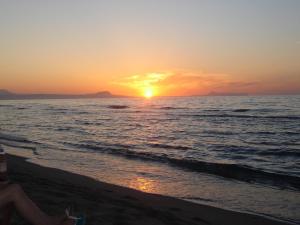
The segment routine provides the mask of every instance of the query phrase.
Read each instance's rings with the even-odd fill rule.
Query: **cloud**
[[[186,95],[205,94],[213,90],[218,89],[218,86],[227,86],[231,81],[231,76],[226,74],[219,74],[205,73],[201,72],[197,73],[185,71],[179,71],[177,72],[156,72],[144,74],[138,74],[125,77],[114,82],[115,85],[118,85],[123,87],[127,87],[131,89],[140,90],[139,92],[144,89],[150,87],[154,89],[161,95]]]
[[[144,88],[157,85],[157,83],[161,82],[161,81],[166,79],[169,75],[168,73],[164,73],[152,72],[154,73],[140,74],[134,75],[126,77],[124,77],[121,79],[117,81],[115,81],[112,83],[118,85],[122,86],[125,86],[133,88]]]
[[[221,86],[218,87],[221,88],[229,88],[233,89],[240,88],[245,88],[255,86],[259,84],[259,82],[244,82],[241,81],[237,82],[230,82],[226,83]]]

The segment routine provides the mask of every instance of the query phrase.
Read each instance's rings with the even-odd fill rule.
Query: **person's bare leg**
[[[4,207],[3,210],[3,216],[2,225],[10,225],[11,223],[12,216],[13,212],[13,205],[14,204],[10,203]]]
[[[39,208],[37,206],[24,192],[20,186],[21,185],[15,184],[11,184],[6,188],[1,190],[0,193],[0,207],[4,206],[10,203],[13,203],[18,212],[27,220],[31,223],[35,225],[56,225],[61,224],[63,217],[60,218],[54,217],[49,216],[46,214]],[[72,224],[71,221],[67,220],[62,224]]]

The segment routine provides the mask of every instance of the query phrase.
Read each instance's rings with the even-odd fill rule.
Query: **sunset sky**
[[[77,0],[48,0],[0,0],[0,88],[23,93],[89,93],[107,90],[117,94],[142,96],[150,93],[156,95],[203,95],[213,92],[226,92],[260,94],[289,93],[300,93],[300,0],[227,0],[91,0],[87,1]]]

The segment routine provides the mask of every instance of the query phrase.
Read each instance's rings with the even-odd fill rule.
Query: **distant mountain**
[[[114,98],[125,97],[127,96],[115,95],[114,95],[107,91],[97,92],[98,93],[84,94],[75,95],[69,94],[23,94],[13,93],[7,90],[1,89],[0,90],[0,100],[4,100],[23,99],[69,99],[88,98]]]
[[[0,89],[0,96],[10,96],[15,94],[11,92],[9,92],[9,91],[4,89]]]
[[[221,93],[223,92],[213,92],[215,91],[211,92],[207,95],[210,96],[248,96],[248,94],[246,93],[239,93],[225,92]]]
[[[107,98],[112,97],[121,97],[119,96],[115,96],[110,93],[111,92],[105,91],[101,91],[103,92],[92,93],[94,94],[87,94],[83,96],[88,97],[94,98],[92,97],[96,98],[100,98],[107,97]]]

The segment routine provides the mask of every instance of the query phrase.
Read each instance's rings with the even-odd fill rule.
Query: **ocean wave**
[[[295,157],[300,158],[300,151],[296,149],[286,150],[278,150],[280,149],[276,150],[272,149],[273,150],[265,151],[257,152],[258,155],[265,156],[273,156],[290,157]]]
[[[244,141],[244,143],[252,145],[255,144],[253,145],[257,145],[274,146],[300,146],[300,143],[294,140],[295,141],[284,141],[273,140],[269,141],[257,141],[259,142],[251,141]]]
[[[63,131],[61,132],[65,131],[69,131],[73,130],[73,127],[58,127],[54,129],[57,131]]]
[[[262,116],[248,115],[244,115],[238,114],[240,115],[228,114],[182,114],[179,116],[194,117],[213,117],[218,118],[216,117],[227,118],[247,118],[254,119],[252,118],[263,119],[279,119],[296,120],[300,120],[300,116]]]
[[[158,154],[147,152],[138,152],[130,150],[127,147],[123,148],[123,146],[117,147],[112,147],[102,146],[87,144],[72,144],[78,148],[83,148],[94,151],[99,152],[115,155],[132,159],[160,162],[161,163],[168,163],[169,165],[203,173],[211,174],[219,176],[226,178],[233,179],[250,183],[256,183],[274,186],[279,187],[285,189],[300,190],[300,177],[282,174],[277,173],[269,172],[248,166],[244,165],[230,164],[226,164],[186,159],[171,158],[166,154],[162,153]]]
[[[81,121],[77,120],[76,123],[77,124],[82,125],[95,126],[99,126],[103,125],[103,122],[99,122],[87,121]]]
[[[237,112],[247,112],[251,111],[252,112],[257,112],[255,113],[259,112],[262,113],[262,112],[266,113],[267,112],[274,112],[274,109],[262,108],[254,108],[250,109],[244,108],[239,109],[230,110],[228,111]]]
[[[233,132],[229,130],[228,131],[224,131],[210,130],[204,130],[203,133],[206,134],[222,135],[234,135],[238,133],[234,132]]]
[[[78,115],[83,114],[88,114],[91,112],[85,111],[81,111],[77,109],[67,108],[61,108],[51,107],[47,107],[49,108],[45,108],[44,110],[49,111],[51,111],[51,113],[58,114],[80,114]]]
[[[125,105],[111,105],[107,106],[107,108],[114,109],[122,109],[131,108],[129,106]]]
[[[202,111],[209,112],[218,112],[223,111],[225,110],[219,109],[205,109]]]
[[[237,109],[233,110],[233,112],[247,112],[251,110],[249,109]]]
[[[8,107],[15,108],[13,107],[15,106],[11,105],[0,104],[0,108],[3,107]]]
[[[22,142],[27,143],[31,143],[33,142],[25,138],[20,136],[16,136],[8,134],[0,133],[0,139],[2,139],[11,141]]]
[[[19,143],[15,142],[11,142],[0,140],[0,144],[11,147],[19,148],[24,149],[28,149],[32,151],[34,155],[39,155],[38,151],[37,153],[37,148],[34,146],[27,145],[23,145]]]
[[[24,110],[29,108],[26,107],[18,107],[15,109],[20,110]]]
[[[151,143],[146,145],[150,146],[148,147],[157,148],[171,149],[182,150],[186,150],[190,149],[190,148],[186,146],[174,145],[163,144],[155,143]]]
[[[33,154],[38,155],[37,149],[36,146],[37,143],[31,141],[26,139],[27,138],[16,136],[0,133],[0,144],[8,146],[13,147],[19,148],[32,150]]]
[[[55,111],[57,112],[62,111],[60,112],[70,111],[70,109],[66,108],[62,108],[52,107],[48,107],[43,110],[50,111]]]
[[[164,106],[166,107],[161,107],[158,109],[165,110],[174,110],[181,109],[185,109],[187,108],[178,107],[174,107]]]
[[[90,114],[90,112],[84,111],[73,111],[73,114],[77,114],[81,115],[86,114]]]
[[[274,112],[270,109],[264,108],[254,108],[250,109],[244,108],[240,108],[236,109],[205,109],[201,111],[210,112],[222,112],[226,113],[231,112],[251,112],[249,111],[254,112]]]
[[[271,156],[292,157],[300,157],[300,152],[298,149],[292,148],[278,148],[278,144],[275,143],[272,145],[277,147],[275,148],[264,149],[255,147],[248,146],[244,146],[224,145],[215,145],[211,146],[211,149],[213,149],[222,153],[226,154],[230,154],[230,158],[234,158],[233,154],[238,155],[236,154],[241,155],[246,157],[250,155],[253,156],[257,155],[258,156]],[[247,142],[247,144],[251,143],[254,144],[251,142]],[[256,143],[259,144],[261,143]]]
[[[186,200],[204,201],[207,202],[213,202],[213,200],[211,199],[203,198],[192,196],[186,195],[188,196],[179,197]]]
[[[282,135],[297,136],[299,136],[299,132],[285,131],[281,131],[275,130],[277,131],[249,131],[244,133],[244,134],[253,135],[253,134],[256,135],[275,135],[273,134]]]

